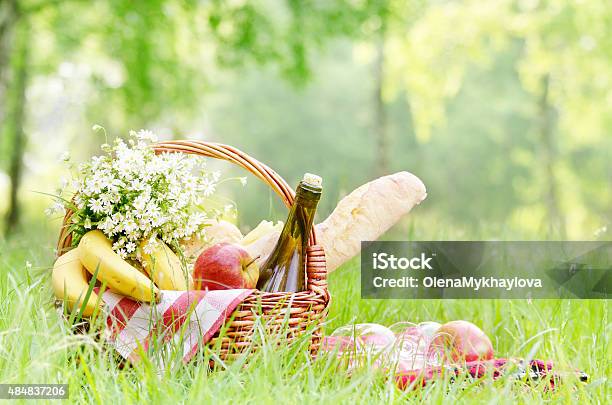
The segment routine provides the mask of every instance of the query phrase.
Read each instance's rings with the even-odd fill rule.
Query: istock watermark
[[[498,298],[502,299],[525,298],[609,299],[612,283],[612,242],[572,241],[551,242],[547,241],[523,241],[519,242],[483,241],[380,242],[362,242],[361,261],[361,286],[362,298],[424,299],[439,298]]]

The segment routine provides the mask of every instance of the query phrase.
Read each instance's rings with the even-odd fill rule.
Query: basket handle
[[[245,169],[271,187],[274,192],[280,197],[285,205],[289,208],[292,206],[295,195],[294,191],[280,175],[266,165],[238,149],[231,146],[219,143],[193,140],[175,140],[156,143],[152,146],[157,153],[162,153],[166,152],[175,153],[179,152],[198,155],[228,161]],[[309,239],[309,245],[313,246],[317,244],[315,228],[313,225]]]
[[[245,169],[270,186],[283,201],[287,207],[291,207],[294,201],[295,193],[282,177],[269,167],[236,148],[225,144],[209,142],[177,140],[157,143],[152,146],[157,153],[187,153],[229,161]],[[327,289],[327,274],[325,253],[322,247],[317,245],[315,227],[313,226],[308,242],[306,271],[307,275],[307,289],[325,297],[326,302],[330,300],[329,293]],[[59,236],[56,254],[58,258],[71,246],[72,236],[67,226],[72,215],[71,211],[67,210]]]

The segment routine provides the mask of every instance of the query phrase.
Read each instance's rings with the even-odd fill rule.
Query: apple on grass
[[[492,344],[488,336],[479,328],[475,325],[469,322],[461,320],[456,320],[442,325],[437,331],[434,339],[431,344],[430,349],[440,354],[443,359],[454,362],[468,362],[478,360],[488,360],[492,359],[494,354]]]
[[[201,253],[194,266],[193,277],[195,290],[203,290],[240,289],[242,288],[249,289],[255,288],[259,277],[259,268],[256,262],[245,249],[238,245],[224,242],[213,245]]]

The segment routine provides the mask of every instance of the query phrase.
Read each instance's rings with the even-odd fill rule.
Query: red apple
[[[492,359],[494,354],[492,344],[487,335],[479,328],[475,325],[469,322],[461,320],[457,320],[442,325],[438,330],[430,348],[441,354],[443,358],[452,360],[454,362],[482,360],[488,360]]]
[[[194,288],[201,290],[218,290],[222,289],[255,288],[259,277],[259,268],[257,264],[247,251],[237,245],[229,243],[219,243],[210,247],[200,254],[195,264],[193,274]]]

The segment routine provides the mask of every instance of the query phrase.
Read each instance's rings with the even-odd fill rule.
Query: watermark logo
[[[440,242],[363,242],[361,258],[361,289],[363,298],[402,298],[409,299],[428,298],[492,298],[509,299],[534,298],[609,299],[612,283],[612,242],[488,242],[444,241]]]
[[[399,269],[404,270],[411,269],[418,270],[427,269],[432,270],[431,262],[435,253],[429,256],[422,252],[419,256],[409,258],[407,257],[397,257],[394,255],[383,252],[379,253],[375,251],[372,255],[372,265],[374,270],[383,270],[390,269],[397,270]]]

